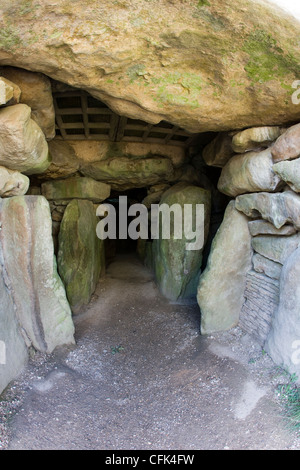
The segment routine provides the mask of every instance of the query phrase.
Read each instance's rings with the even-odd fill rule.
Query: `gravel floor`
[[[125,256],[115,260],[109,267],[106,276],[101,280],[88,310],[75,318],[76,334],[76,346],[59,348],[50,357],[37,353],[32,356],[26,370],[5,392],[0,403],[0,449],[9,450],[35,449],[138,450],[220,450],[224,449],[243,450],[300,450],[300,438],[288,428],[277,389],[280,384],[288,382],[288,378],[241,328],[204,338],[199,333],[199,310],[196,304],[181,305],[168,302],[160,295],[149,273],[136,258]]]

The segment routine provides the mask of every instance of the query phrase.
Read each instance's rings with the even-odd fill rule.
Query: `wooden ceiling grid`
[[[178,127],[164,121],[156,125],[149,124],[140,120],[136,120],[118,115],[111,110],[103,103],[97,100],[87,93],[83,91],[70,91],[72,92],[54,93],[53,95],[56,117],[56,138],[66,140],[95,140],[117,142],[126,142],[157,143],[184,147],[188,147],[194,139],[194,135],[187,132]]]

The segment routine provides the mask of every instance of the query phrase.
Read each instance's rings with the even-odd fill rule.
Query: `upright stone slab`
[[[57,272],[51,231],[52,227],[49,205],[45,198],[41,196],[18,196],[0,200],[0,251],[6,276],[8,289],[14,304],[18,322],[21,327],[28,346],[32,344],[36,349],[50,354],[57,346],[74,343],[74,326],[72,321],[70,308],[66,298],[65,289]]]
[[[223,221],[213,241],[206,269],[200,277],[197,296],[198,302],[201,312],[201,330],[202,334],[209,334],[215,332],[227,330],[237,325],[239,321],[239,317],[244,300],[244,294],[246,279],[246,274],[250,271],[252,266],[251,261],[252,253],[251,242],[251,238],[248,227],[248,221],[247,217],[236,210],[234,205],[234,201],[231,201],[226,209]]]
[[[181,299],[196,297],[197,288],[202,262],[202,254],[203,248],[189,251],[186,245],[192,241],[187,239],[184,233],[180,233],[181,239],[175,239],[174,234],[174,222],[171,217],[170,235],[170,239],[163,239],[161,231],[159,233],[159,238],[152,243],[152,265],[154,269],[156,280],[163,295],[167,298],[174,301]],[[193,211],[192,219],[188,222],[195,225],[196,204],[204,204],[204,226],[200,228],[198,234],[203,229],[204,239],[204,244],[207,238],[210,218],[211,200],[211,196],[210,191],[183,183],[178,183],[163,194],[160,203],[160,208],[164,204],[169,207],[176,203],[181,209],[183,214],[184,204],[190,204]]]
[[[68,205],[65,211],[61,224],[59,236],[58,263],[58,269],[65,286],[69,302],[73,313],[78,314],[87,306],[95,289],[101,274],[105,270],[104,247],[104,242],[96,237],[96,228],[98,220],[96,216],[96,210],[92,202],[87,200],[73,200]]]
[[[297,248],[287,260],[283,267],[280,280],[280,296],[279,305],[275,313],[270,332],[265,345],[265,349],[270,355],[276,364],[284,367],[291,373],[295,373],[298,379],[298,383],[300,383],[300,311],[299,307],[300,303],[300,286],[299,282],[300,274],[300,248]]]
[[[23,369],[27,362],[28,356],[27,348],[18,323],[15,310],[15,306],[8,287],[5,283],[6,279],[5,269],[4,271],[2,253],[0,253],[0,395],[10,382],[16,378]]]

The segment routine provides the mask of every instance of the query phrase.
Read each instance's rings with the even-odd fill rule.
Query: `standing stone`
[[[291,127],[284,132],[277,140],[271,149],[274,162],[276,163],[283,160],[290,160],[296,158],[300,156],[300,124]]]
[[[61,224],[58,241],[59,245],[57,258],[59,273],[64,283],[67,295],[73,314],[78,314],[87,306],[94,292],[100,276],[103,272],[105,268],[104,251],[104,242],[97,237],[96,232],[96,228],[98,220],[96,216],[96,210],[92,202],[87,200],[73,200],[68,205],[65,211]]]
[[[175,301],[180,299],[196,297],[197,287],[201,270],[203,246],[194,250],[187,250],[187,244],[194,240],[188,240],[185,233],[181,230],[179,235],[181,238],[175,240],[174,231],[174,222],[171,216],[170,233],[170,239],[163,239],[161,229],[159,233],[159,238],[153,241],[151,263],[154,268],[156,280],[164,296],[169,299]],[[209,191],[201,188],[183,183],[178,183],[163,194],[160,203],[160,209],[165,203],[166,207],[170,207],[174,204],[177,204],[183,214],[184,204],[190,204],[192,208],[193,212],[191,220],[184,219],[186,224],[195,226],[196,204],[204,204],[204,226],[199,227],[198,234],[203,233],[203,240],[205,244],[208,234],[210,217],[211,201],[211,196]],[[149,263],[149,254],[146,255]]]
[[[232,147],[235,153],[242,153],[255,150],[261,148],[267,147],[280,136],[281,132],[280,127],[257,127],[244,130],[234,135],[232,139]]]
[[[265,346],[266,351],[270,354],[275,363],[286,368],[291,373],[295,373],[298,379],[298,383],[300,383],[300,313],[299,304],[300,306],[300,287],[299,283],[300,273],[300,248],[298,248],[287,260],[283,267],[280,282],[280,299],[278,308],[275,313],[270,333],[267,339]]]
[[[256,218],[260,216],[264,219],[272,223],[278,230],[286,224],[291,224],[298,230],[300,230],[300,196],[292,191],[285,191],[281,193],[267,193],[265,192],[241,195],[236,198],[235,205],[236,209],[242,212],[249,217],[257,219]]]
[[[17,171],[7,169],[7,168],[0,166],[0,197],[9,197],[13,196],[24,195],[28,191],[29,185],[29,178]]]
[[[276,190],[281,181],[278,175],[275,174],[272,169],[273,163],[270,148],[261,152],[249,152],[244,154],[236,155],[230,159],[223,169],[218,184],[218,190],[228,196],[235,197],[241,194],[262,191],[272,191]]]
[[[33,72],[19,68],[7,66],[1,68],[0,73],[5,77],[17,85],[18,85],[21,91],[20,102],[27,105],[31,108],[32,118],[42,130],[47,140],[52,140],[55,136],[55,113],[52,94],[51,81],[47,76],[41,73]]]
[[[236,210],[232,200],[228,205],[226,209],[223,221],[213,241],[210,254],[208,260],[207,266],[200,278],[197,297],[199,306],[201,311],[201,330],[202,334],[209,334],[215,332],[227,330],[237,325],[239,321],[239,317],[244,300],[244,293],[246,278],[246,274],[250,271],[252,266],[251,261],[252,253],[251,242],[251,238],[248,227],[248,218]]]
[[[51,353],[57,346],[74,343],[74,326],[72,321],[70,308],[67,301],[64,287],[57,272],[53,246],[51,219],[49,205],[45,198],[41,196],[16,196],[16,197],[0,200],[0,252],[7,279],[7,287],[14,304],[17,318],[28,346],[32,344],[34,348],[40,351]]]
[[[47,169],[50,163],[48,155],[48,146],[43,133],[37,124],[31,118],[31,110],[26,104],[18,104],[17,105],[5,107],[0,109],[0,164],[10,169],[17,170],[28,175],[41,173]]]
[[[5,283],[6,278],[2,255],[0,252],[0,395],[10,382],[16,378],[23,369],[27,362],[28,356],[27,348],[18,323],[15,310],[15,306],[8,287]]]
[[[291,161],[282,161],[277,163],[273,166],[273,170],[281,179],[287,183],[292,190],[296,192],[300,192],[300,159],[298,158]]]

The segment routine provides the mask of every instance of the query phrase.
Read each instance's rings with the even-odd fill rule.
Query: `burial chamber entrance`
[[[104,103],[82,90],[73,89],[60,83],[53,83],[53,101],[55,112],[55,137],[48,142],[52,163],[44,173],[31,176],[30,194],[42,194],[49,202],[52,220],[52,232],[59,273],[63,281],[73,314],[80,313],[86,308],[97,285],[97,281],[105,271],[106,266],[120,253],[134,253],[152,271],[163,294],[171,300],[196,299],[196,289],[200,274],[205,265],[213,236],[221,222],[228,199],[215,188],[220,174],[220,169],[207,166],[201,157],[201,150],[215,137],[215,133],[192,134],[177,126],[165,121],[155,125],[139,120],[117,115]],[[206,247],[187,254],[183,244],[166,248],[162,248],[158,239],[154,245],[150,233],[150,212],[152,204],[157,204],[170,193],[170,204],[205,204],[205,222],[207,226],[205,236]],[[127,205],[120,209],[124,211],[134,204],[142,204],[149,212],[149,235],[147,240],[119,237],[119,224],[120,199],[125,197]],[[97,225],[101,219],[95,215],[100,204],[114,206],[116,213],[116,238],[102,241],[96,235]],[[128,225],[133,217],[127,217]]]

